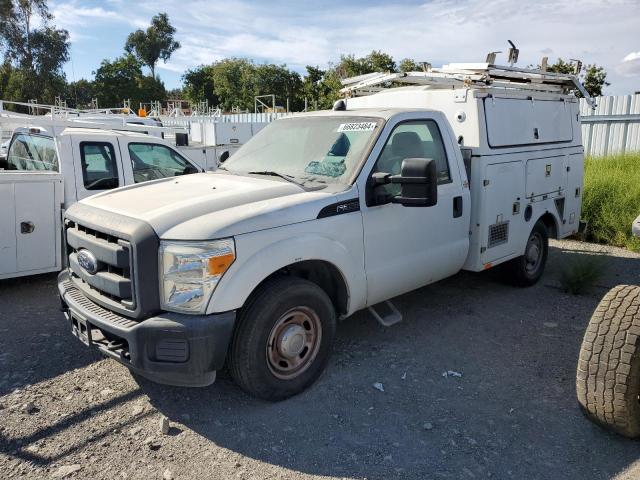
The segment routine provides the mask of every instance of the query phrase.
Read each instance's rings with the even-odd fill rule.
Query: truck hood
[[[205,240],[241,234],[314,219],[322,207],[333,202],[334,194],[318,191],[308,191],[292,183],[266,177],[249,177],[220,173],[203,173],[171,178],[126,187],[103,193],[84,199],[81,203],[122,215],[139,219],[148,222],[162,239],[172,239]],[[318,208],[313,208],[309,203],[318,203]]]

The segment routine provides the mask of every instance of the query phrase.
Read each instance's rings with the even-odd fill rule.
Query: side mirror
[[[401,194],[391,199],[392,203],[398,203],[404,206],[423,207],[433,206],[437,204],[437,170],[435,160],[423,158],[408,158],[402,161],[401,174],[388,177],[391,183],[396,183],[401,185]]]
[[[218,163],[219,165],[225,162],[229,157],[230,156],[229,151],[225,151],[219,156],[218,161]]]
[[[188,164],[184,169],[182,174],[185,175],[190,174],[199,173],[201,170],[190,164]]]

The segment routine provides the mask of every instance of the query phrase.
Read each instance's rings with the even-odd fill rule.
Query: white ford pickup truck
[[[66,318],[75,336],[142,375],[162,383],[189,386],[209,385],[226,362],[235,381],[246,391],[263,399],[280,400],[303,390],[317,379],[327,364],[338,321],[366,307],[386,326],[402,318],[388,299],[455,274],[462,269],[480,271],[502,264],[516,285],[533,285],[544,272],[549,237],[565,237],[577,231],[580,216],[583,158],[577,100],[556,77],[546,75],[535,89],[514,79],[508,88],[450,77],[452,86],[442,89],[442,79],[432,85],[401,87],[339,101],[333,110],[298,115],[273,122],[242,147],[218,171],[156,181],[117,189],[82,200],[67,210],[64,222],[70,267],[59,275],[58,285]]]

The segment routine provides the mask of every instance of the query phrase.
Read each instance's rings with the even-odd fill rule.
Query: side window
[[[88,190],[103,190],[115,188],[119,187],[118,169],[113,145],[108,142],[80,142],[81,162],[84,186]]]
[[[194,173],[198,171],[194,166],[183,157],[169,147],[159,144],[137,143],[130,143],[128,146],[129,153],[132,163],[135,183],[168,177]]]
[[[435,121],[431,120],[422,120],[401,123],[393,129],[374,167],[372,172],[385,172],[393,175],[400,174],[403,160],[407,158],[431,158],[436,162],[439,185],[451,182],[450,171],[445,149],[439,129]],[[400,184],[389,184],[378,188],[383,189],[386,194],[393,196],[400,194]]]
[[[7,153],[7,170],[30,171],[58,171],[58,160],[53,138],[36,135],[22,134],[17,134],[13,139]]]

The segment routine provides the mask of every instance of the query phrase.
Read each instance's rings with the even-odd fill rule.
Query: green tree
[[[342,78],[346,78],[376,72],[396,72],[396,63],[391,56],[383,52],[374,50],[369,54],[363,57],[356,57],[352,54],[345,55],[341,55],[339,63],[335,68],[337,74]]]
[[[374,50],[370,54],[365,57],[367,63],[371,66],[371,70],[375,72],[394,72],[397,70],[395,61],[393,59],[390,55],[382,52]]]
[[[255,86],[255,65],[247,59],[231,58],[217,62],[212,65],[212,76],[216,94],[219,100],[219,106],[225,110],[230,110],[234,107],[238,108],[251,110],[254,106]]]
[[[323,96],[327,94],[327,86],[323,81],[326,71],[317,67],[307,65],[306,68],[306,74],[303,80],[302,89],[302,93],[305,99],[307,100],[309,109],[318,109]]]
[[[341,80],[334,66],[330,65],[328,69],[323,71],[316,67],[311,67],[307,66],[307,75],[304,80],[303,85],[303,94],[308,98],[311,108],[320,109],[329,109],[340,96],[339,91],[342,87]]]
[[[328,109],[332,107],[335,101],[339,99],[340,95],[339,91],[342,87],[341,80],[336,70],[330,67],[326,72],[322,80],[322,92],[320,99],[319,108],[324,109]]]
[[[579,77],[589,95],[593,97],[601,96],[603,88],[610,85],[610,83],[606,81],[607,74],[603,67],[600,67],[594,64],[582,66]],[[547,70],[551,72],[570,74],[575,74],[576,66],[569,62],[565,62],[561,57],[556,62],[548,67]],[[578,92],[577,96],[581,96]]]
[[[150,68],[151,76],[155,78],[155,68],[157,63],[161,58],[165,63],[171,57],[172,53],[180,47],[180,43],[174,40],[174,35],[176,30],[170,23],[167,13],[160,13],[152,17],[151,24],[146,30],[139,29],[129,35],[126,42],[125,47],[126,52],[135,55],[138,60]]]
[[[132,94],[137,90],[137,79],[142,75],[141,64],[133,55],[128,54],[111,61],[106,59],[102,61],[100,66],[94,73],[95,77],[94,84],[97,98],[100,106],[108,107],[114,107],[120,105],[124,99],[130,98]]]
[[[253,92],[254,96],[271,94],[275,95],[276,105],[284,107],[289,103],[289,108],[295,111],[302,108],[303,102],[301,97],[302,87],[302,80],[299,74],[288,69],[285,65],[263,64],[254,67]]]
[[[75,82],[70,82],[67,87],[67,91],[66,95],[68,106],[75,108],[88,108],[96,94],[96,90],[92,81],[84,79],[81,79]]]
[[[158,78],[142,75],[142,64],[130,53],[111,61],[104,59],[95,73],[94,88],[100,107],[115,107],[121,105],[124,100],[131,99],[131,105],[135,110],[139,103],[158,100],[162,101],[166,99],[166,91],[163,83]]]
[[[184,84],[184,95],[186,99],[193,103],[207,101],[209,105],[213,107],[218,105],[219,101],[215,90],[215,86],[213,78],[213,65],[201,65],[201,66],[188,70],[182,77]]]
[[[583,83],[585,88],[592,97],[602,96],[602,91],[604,86],[608,86],[611,84],[606,81],[607,74],[603,67],[596,66],[595,64],[585,66],[584,70]]]
[[[137,105],[141,102],[156,101],[164,102],[167,98],[167,93],[163,82],[159,78],[155,77],[141,75],[137,79],[137,88],[134,98],[132,98],[132,106]],[[134,103],[134,99],[137,101]]]
[[[400,72],[422,71],[423,69],[422,65],[414,60],[409,58],[404,58],[406,59],[401,60],[398,68]]]
[[[58,29],[51,25],[52,17],[47,8],[46,0],[3,0],[0,4],[0,47],[3,51],[5,64],[11,65],[11,69],[5,69],[5,74],[9,72],[3,92],[4,98],[20,101],[35,99],[45,103],[53,103],[54,98],[64,92],[66,81],[62,68],[69,58],[69,35],[66,30]]]

